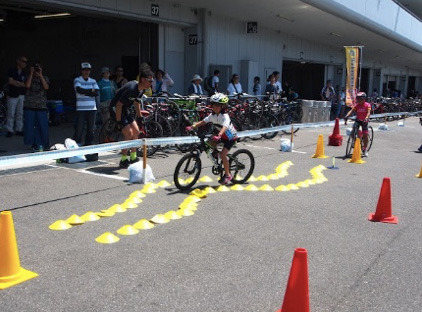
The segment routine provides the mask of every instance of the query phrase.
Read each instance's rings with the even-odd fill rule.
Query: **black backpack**
[[[214,77],[210,76],[209,76],[204,79],[204,89],[208,92],[214,91],[213,87],[212,86],[212,78]]]

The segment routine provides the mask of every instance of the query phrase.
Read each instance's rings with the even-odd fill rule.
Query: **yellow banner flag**
[[[355,47],[345,46],[346,58],[346,106],[350,106],[354,105],[357,91],[357,87],[359,70],[359,61],[360,47]]]

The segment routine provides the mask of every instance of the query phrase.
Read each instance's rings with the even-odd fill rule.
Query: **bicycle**
[[[354,147],[356,139],[357,138],[359,137],[360,139],[361,146],[361,150],[363,150],[363,139],[362,141],[363,134],[361,130],[359,130],[359,124],[355,122],[353,126],[352,130],[349,135],[346,147],[346,153],[345,157],[351,157]],[[373,134],[374,132],[372,126],[368,126],[368,144],[367,149],[368,153],[371,148],[373,141]]]
[[[174,182],[177,188],[182,191],[190,189],[197,181],[201,173],[202,167],[201,155],[204,151],[211,161],[212,165],[212,173],[217,176],[223,177],[224,171],[222,160],[213,156],[223,149],[223,144],[219,143],[215,148],[208,142],[213,135],[200,133],[196,133],[200,139],[200,143],[194,145],[190,153],[183,156],[179,161],[174,172]],[[232,153],[227,155],[229,161],[230,173],[234,179],[230,181],[234,184],[241,184],[247,181],[253,173],[255,162],[253,155],[248,149],[240,149]]]
[[[147,117],[150,113],[146,111],[141,111],[141,116],[136,121],[139,127],[140,133],[138,137],[140,139],[145,138],[149,138],[162,137],[163,133],[163,129],[159,123],[153,120],[147,120]],[[123,135],[121,131],[117,130],[117,123],[114,118],[109,118],[103,125],[99,133],[99,144],[108,143],[121,141],[124,139]],[[147,148],[147,156],[152,156],[161,147],[158,145],[148,145]],[[137,149],[137,154],[139,157],[143,155],[142,147]]]

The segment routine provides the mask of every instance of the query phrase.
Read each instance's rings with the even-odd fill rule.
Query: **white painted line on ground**
[[[245,146],[257,148],[262,149],[277,150],[278,150],[278,149],[270,147],[254,146],[255,145],[245,144]]]
[[[129,180],[128,178],[117,176],[115,176],[104,174],[99,173],[91,172],[84,170],[77,170],[77,172],[89,174],[98,176],[108,178],[120,180]]]
[[[303,154],[307,154],[307,152],[300,151],[292,150],[292,152],[297,153]]]

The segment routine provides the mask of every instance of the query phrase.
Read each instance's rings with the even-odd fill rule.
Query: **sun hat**
[[[110,72],[110,71],[109,67],[102,67],[101,72],[101,73],[105,73]]]
[[[84,63],[81,63],[81,69],[91,69],[91,67],[90,63],[86,62],[82,62]]]
[[[195,74],[192,79],[191,81],[200,80],[202,83],[203,79],[199,76],[201,75]]]

